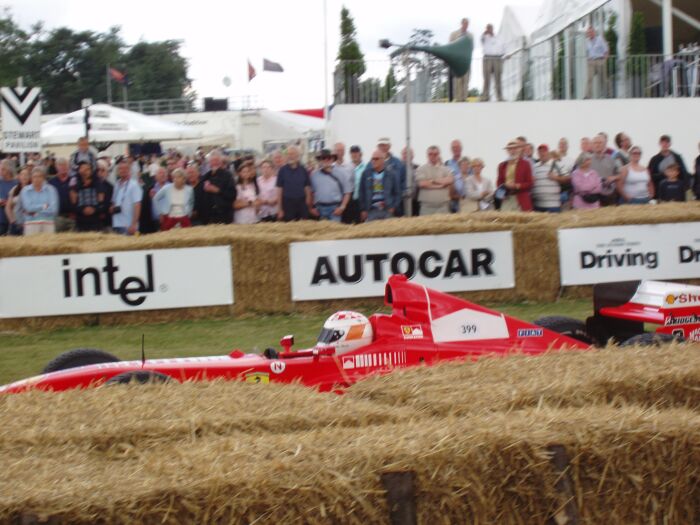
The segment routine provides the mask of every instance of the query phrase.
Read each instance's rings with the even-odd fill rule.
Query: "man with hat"
[[[312,216],[325,220],[340,222],[351,196],[353,189],[346,170],[336,165],[337,156],[328,149],[324,149],[315,157],[319,162],[319,168],[311,176],[311,183],[313,202],[310,212]]]
[[[495,197],[502,211],[532,211],[533,207],[530,192],[533,184],[531,164],[521,156],[522,148],[518,140],[511,140],[504,149],[508,152],[508,159],[500,163],[498,167],[497,189]]]

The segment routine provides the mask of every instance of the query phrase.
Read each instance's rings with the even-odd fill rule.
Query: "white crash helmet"
[[[338,355],[368,344],[372,342],[373,336],[373,330],[371,324],[366,316],[357,312],[349,311],[339,311],[329,317],[324,324],[317,341],[317,347],[322,348],[334,347]]]

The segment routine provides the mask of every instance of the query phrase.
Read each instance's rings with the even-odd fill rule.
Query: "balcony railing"
[[[585,56],[537,56],[521,51],[503,60],[501,79],[503,98],[508,101],[529,100],[562,100],[596,98],[700,97],[700,52],[680,53],[668,59],[660,55],[638,55],[627,57],[610,57],[593,65]],[[405,102],[405,70],[395,70],[396,84],[384,81],[391,64],[387,61],[382,66],[375,62],[361,75],[356,74],[357,64],[353,62],[338,62],[335,75],[335,104]],[[426,68],[419,64],[411,69],[411,102],[443,102],[449,100],[450,87],[446,66]],[[469,87],[472,101],[483,97],[483,59],[473,59]],[[495,83],[492,77],[489,100],[496,100]]]
[[[118,107],[148,115],[154,115],[180,113],[185,113],[197,111],[202,111],[203,107],[201,99],[198,102],[191,99],[181,98],[176,99],[162,99],[125,101],[113,101],[112,105]],[[260,109],[263,107],[261,99],[255,96],[228,97],[228,110],[249,110]]]

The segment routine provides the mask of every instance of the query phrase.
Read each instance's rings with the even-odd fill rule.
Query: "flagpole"
[[[106,69],[107,92],[107,101],[110,106],[112,103],[112,90],[110,72],[110,66],[111,65],[107,64]]]
[[[328,125],[329,116],[328,113],[328,51],[327,16],[327,0],[323,0],[323,13],[324,35],[324,118],[326,126]]]

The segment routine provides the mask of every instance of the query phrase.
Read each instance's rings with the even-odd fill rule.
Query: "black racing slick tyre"
[[[670,334],[649,332],[636,335],[624,341],[620,345],[621,347],[640,346],[660,346],[675,341],[684,341],[685,339],[679,335],[678,336]]]
[[[535,325],[540,326],[544,328],[577,340],[587,344],[593,344],[593,340],[587,332],[585,323],[579,320],[562,316],[545,316],[534,321]]]
[[[78,367],[88,365],[104,363],[119,362],[120,359],[109,353],[98,349],[86,348],[79,348],[62,353],[47,364],[42,371],[44,374]]]
[[[151,384],[168,383],[172,381],[171,377],[161,373],[141,370],[132,371],[124,372],[113,377],[106,381],[105,385],[136,384]]]

